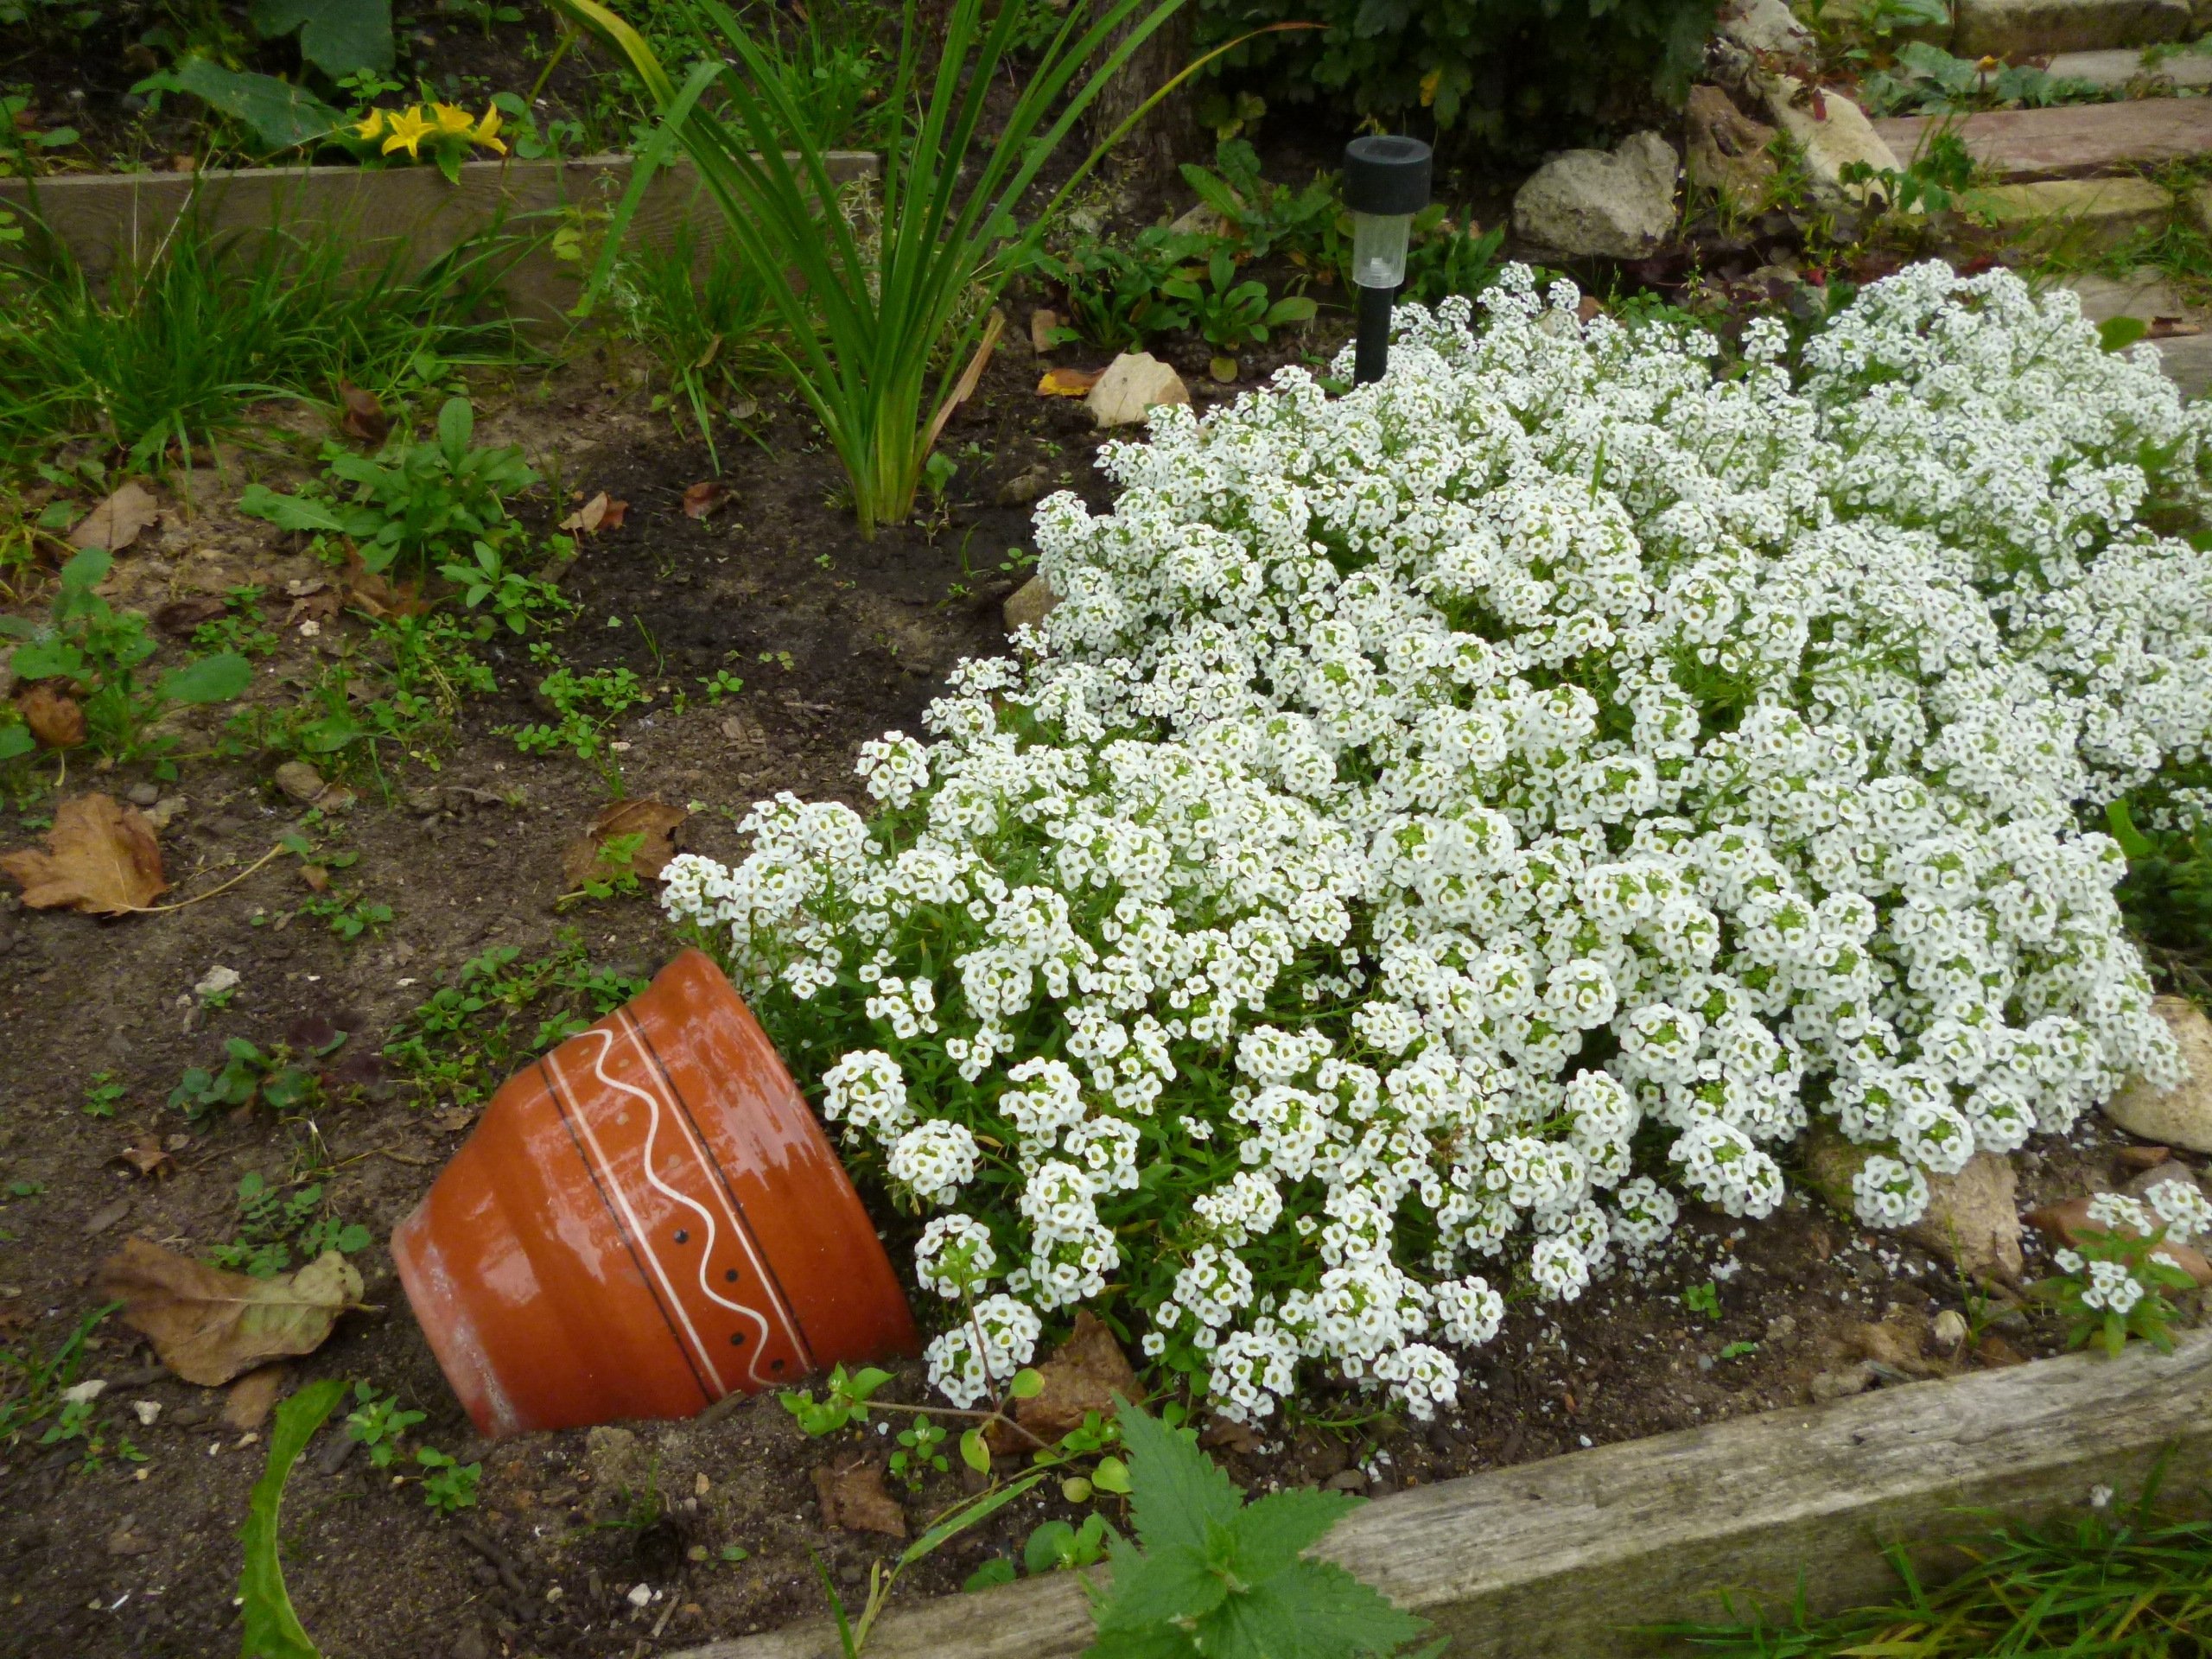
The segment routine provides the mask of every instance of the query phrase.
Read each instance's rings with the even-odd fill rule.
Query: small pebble
[[[1967,1322],[1962,1313],[1955,1309],[1945,1309],[1937,1314],[1933,1323],[1933,1334],[1936,1340],[1943,1348],[1955,1349],[1964,1342],[1969,1332]]]

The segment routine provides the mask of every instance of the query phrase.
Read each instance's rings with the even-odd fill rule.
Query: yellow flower
[[[388,111],[379,108],[372,108],[364,118],[354,125],[353,130],[361,140],[374,143],[383,131]]]
[[[501,126],[501,118],[497,108],[488,106],[484,115],[470,133],[473,142],[503,154],[506,154],[506,145],[497,137]]]
[[[460,107],[442,103],[435,103],[429,106],[434,118],[436,135],[469,137],[474,131],[474,123],[467,111]]]
[[[411,158],[420,160],[418,146],[423,140],[434,135],[436,130],[435,124],[425,118],[419,107],[388,115],[390,130],[381,147],[382,153],[390,154],[404,147]]]

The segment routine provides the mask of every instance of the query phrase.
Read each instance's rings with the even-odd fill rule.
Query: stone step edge
[[[1802,1588],[1815,1612],[1872,1600],[1892,1589],[1882,1547],[1955,1535],[1966,1507],[2038,1514],[2092,1500],[2093,1487],[2130,1494],[2163,1459],[2186,1474],[2212,1452],[2212,1332],[2187,1333],[2171,1356],[2137,1344],[2116,1358],[2094,1352],[1889,1389],[1823,1406],[1783,1409],[1452,1479],[1386,1497],[1349,1516],[1314,1552],[1350,1569],[1451,1637],[1453,1659],[1609,1659],[1657,1650],[1629,1632],[1660,1620],[1716,1618],[1722,1589],[1781,1611]],[[944,1597],[892,1612],[875,1628],[871,1659],[1075,1659],[1094,1637],[1086,1592],[1076,1573],[1061,1573],[977,1594]],[[672,1659],[836,1659],[835,1629],[820,1621],[686,1649]]]

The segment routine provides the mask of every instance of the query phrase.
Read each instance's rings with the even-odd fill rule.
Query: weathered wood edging
[[[1885,1542],[1933,1541],[1961,1529],[1961,1507],[1997,1506],[2014,1514],[2084,1503],[2097,1485],[2133,1491],[2165,1451],[2174,1452],[2170,1490],[2186,1491],[2212,1459],[2212,1332],[2192,1332],[2170,1357],[2138,1344],[2115,1360],[2091,1353],[1889,1389],[1819,1407],[1781,1410],[1450,1480],[1388,1497],[1355,1513],[1317,1548],[1452,1637],[1452,1659],[1611,1659],[1663,1650],[1630,1630],[1656,1621],[1717,1617],[1719,1591],[1747,1593],[1777,1611],[1803,1586],[1808,1605],[1824,1611],[1879,1598],[1891,1587],[1880,1551]],[[884,1618],[868,1645],[870,1659],[1068,1659],[1087,1648],[1093,1630],[1082,1586],[1065,1573],[988,1592],[941,1599]],[[835,1659],[836,1635],[825,1622],[691,1649],[674,1659]]]
[[[404,245],[411,269],[419,269],[474,235],[524,217],[571,207],[611,209],[631,182],[632,157],[606,155],[566,160],[487,160],[463,163],[458,185],[429,165],[381,168],[326,166],[0,179],[0,205],[37,218],[89,275],[102,279],[120,262],[143,257],[156,248],[188,207],[217,232],[250,234],[277,228],[298,236],[328,231],[346,235],[356,269],[381,264]],[[576,302],[582,277],[575,266],[554,257],[541,239],[507,271],[505,286],[517,315],[538,323],[558,318]],[[631,237],[663,248],[700,203],[701,188],[688,162],[677,161],[655,176],[631,226]],[[838,185],[877,175],[879,158],[871,152],[839,151],[825,157],[830,176]],[[715,211],[707,203],[701,215],[702,230],[712,231]],[[553,224],[523,227],[550,234]]]

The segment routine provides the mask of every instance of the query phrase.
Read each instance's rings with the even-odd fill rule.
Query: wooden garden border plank
[[[118,262],[151,251],[190,205],[217,231],[251,232],[278,226],[296,234],[331,229],[351,237],[355,266],[379,264],[403,244],[417,269],[473,235],[503,222],[573,205],[612,208],[630,182],[631,157],[609,155],[560,161],[479,161],[463,164],[457,186],[429,165],[377,169],[345,166],[241,169],[190,174],[56,175],[37,179],[0,178],[0,204],[40,219],[89,275],[103,278]],[[541,245],[521,256],[505,283],[516,313],[534,323],[553,322],[573,306],[580,290],[580,273]],[[677,161],[655,177],[632,224],[631,236],[663,247],[701,202],[702,193],[689,162]],[[879,162],[874,153],[840,151],[824,158],[836,184],[876,176]],[[706,204],[701,226],[711,232],[716,211]]]
[[[2014,1515],[2083,1502],[2097,1484],[2130,1493],[2168,1450],[2177,1494],[2205,1478],[2212,1448],[2212,1332],[2193,1333],[2168,1357],[2139,1344],[2117,1359],[2087,1354],[1889,1389],[1820,1407],[1780,1410],[1446,1481],[1382,1499],[1350,1516],[1318,1549],[1452,1637],[1452,1659],[1607,1659],[1660,1650],[1626,1632],[1635,1624],[1718,1616],[1720,1590],[1745,1592],[1775,1611],[1803,1587],[1810,1607],[1827,1611],[1884,1596],[1890,1586],[1880,1546],[1941,1538],[1962,1529],[1961,1506],[1998,1506]],[[947,1597],[884,1618],[868,1645],[870,1659],[1069,1659],[1087,1647],[1093,1631],[1081,1585],[1065,1573],[976,1595]],[[823,1623],[690,1649],[674,1659],[835,1659],[836,1637]]]

